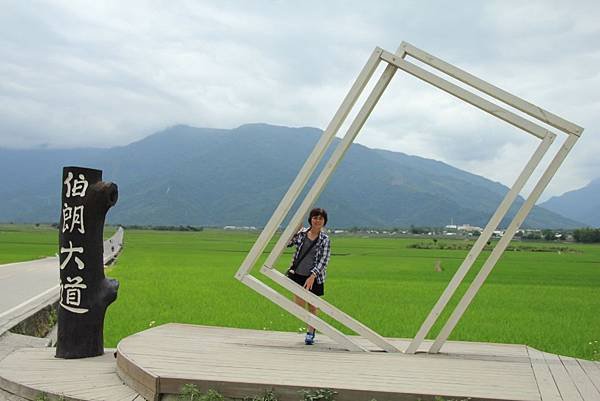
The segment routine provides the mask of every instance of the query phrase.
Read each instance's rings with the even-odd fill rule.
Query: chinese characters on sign
[[[75,197],[84,198],[88,187],[88,182],[83,174],[79,174],[78,178],[74,179],[72,172],[69,172],[66,179],[63,183],[66,187],[65,197],[67,201],[63,204],[62,215],[63,219],[62,232],[67,232],[71,233],[76,228],[79,233],[85,234],[84,217],[84,205],[69,205],[68,201]],[[66,282],[61,281],[60,290],[60,305],[65,309],[74,313],[82,314],[87,313],[89,309],[81,307],[82,295],[82,290],[86,290],[87,286],[81,276],[66,276]],[[71,260],[75,263],[77,271],[85,269],[85,265],[81,258],[75,254],[79,254],[83,259],[84,250],[83,246],[74,246],[72,241],[69,241],[69,246],[60,248],[62,262],[59,267],[62,270],[72,265]],[[62,259],[63,253],[67,255]]]
[[[103,327],[107,307],[116,300],[119,283],[116,279],[107,278],[104,273],[104,229],[107,212],[118,201],[118,188],[115,183],[102,181],[102,170],[84,167],[68,166],[63,168],[62,177],[60,181],[61,195],[59,214],[60,224],[58,228],[59,245],[58,243],[60,286],[56,351],[56,357],[66,359],[83,358],[97,356],[104,354]]]

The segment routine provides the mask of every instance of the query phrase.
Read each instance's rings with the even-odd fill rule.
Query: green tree
[[[588,228],[581,228],[574,230],[573,235],[576,242],[591,243],[596,243],[600,242],[600,229],[596,229],[587,227]]]
[[[551,241],[555,240],[555,234],[553,230],[546,229],[542,231],[542,235],[545,241]]]

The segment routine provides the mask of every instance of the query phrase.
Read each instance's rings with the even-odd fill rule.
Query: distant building
[[[458,231],[464,231],[469,233],[477,231],[479,231],[480,232],[484,230],[480,227],[474,226],[469,225],[471,224],[464,224],[462,225],[457,227]]]
[[[256,227],[254,226],[224,226],[223,229],[226,230],[256,230]]]

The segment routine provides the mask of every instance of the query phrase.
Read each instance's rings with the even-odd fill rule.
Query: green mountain
[[[600,178],[594,180],[584,187],[579,189],[567,192],[559,196],[553,197],[540,205],[549,210],[575,220],[580,221],[591,227],[600,227]]]
[[[120,191],[119,203],[109,213],[109,222],[125,224],[221,226],[225,225],[264,226],[321,135],[321,131],[314,128],[292,128],[262,124],[248,124],[232,130],[212,129],[175,126],[123,147],[104,149],[12,150],[0,148],[0,168],[4,173],[0,179],[0,222],[51,222],[59,220],[60,208],[61,171],[63,166],[76,165],[101,169],[105,179],[117,183]],[[368,226],[391,227],[425,226],[442,226],[451,222],[484,226],[508,189],[503,185],[435,161],[401,153],[370,149],[354,143],[318,201],[330,214],[330,227]],[[536,206],[523,226],[532,227],[576,227],[582,224]]]

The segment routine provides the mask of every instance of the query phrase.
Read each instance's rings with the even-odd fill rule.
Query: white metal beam
[[[329,324],[306,311],[249,274],[323,157],[327,149],[373,74],[380,60],[386,61],[388,65],[340,142],[267,258],[261,272],[293,293],[320,308],[324,312],[387,351],[394,352],[398,349],[368,327],[292,282],[273,268],[294,231],[322,191],[377,103],[398,68],[453,95],[466,102],[543,140],[498,208],[482,234],[423,324],[406,352],[414,353],[425,337],[481,252],[485,244],[508,210],[554,140],[555,134],[543,127],[403,59],[408,55],[549,125],[568,133],[569,137],[548,167],[511,223],[505,235],[496,246],[439,335],[429,352],[438,352],[517,230],[583,130],[578,126],[542,109],[424,52],[407,43],[403,42],[395,55],[376,47],[330,123],[236,274],[236,278],[308,324],[312,325],[348,349],[358,351],[365,350]]]
[[[365,348],[351,340],[345,335],[318,317],[310,313],[305,309],[297,305],[265,284],[250,275],[246,275],[241,281],[245,284],[298,318],[322,332],[336,342],[351,351],[367,351]]]
[[[261,283],[260,289],[262,294],[290,312],[296,314],[287,307],[295,304],[291,302],[282,302],[275,291],[266,291],[265,288],[270,288],[249,275],[250,271],[296,199],[312,173],[322,158],[333,138],[375,70],[380,59],[381,49],[377,47],[363,70],[364,76],[358,79],[330,125],[332,129],[327,131],[323,134],[321,142],[325,143],[324,137],[327,137],[327,144],[318,144],[277,209],[244,261],[236,274],[236,278],[258,291],[257,283]],[[396,68],[388,66],[353,122],[345,137],[351,136],[346,148],[350,145],[375,105],[391,79]],[[397,352],[398,349],[364,325],[354,319],[348,320],[349,316],[322,300],[318,302],[326,310],[335,310],[339,316],[363,333],[376,344],[391,352]],[[337,161],[328,174],[321,174],[311,193],[318,195],[327,181],[329,176],[337,165]],[[280,246],[279,254],[281,254],[291,233],[284,232],[279,240]],[[323,327],[327,327],[326,331],[335,333],[335,329],[322,320],[317,328],[323,331]],[[306,313],[298,316],[309,325],[312,318],[310,314]],[[292,219],[286,230],[290,231],[299,224]],[[345,152],[338,153],[338,163]],[[297,212],[301,220],[306,211],[301,214]],[[300,292],[301,297],[307,295]],[[307,205],[306,199],[302,205]]]
[[[385,61],[396,66],[406,72],[437,87],[442,90],[484,111],[541,139],[550,133],[548,130],[502,107],[487,100],[428,71],[414,64],[404,60],[388,52],[383,51],[381,57]]]
[[[515,233],[525,219],[556,172],[578,139],[577,135],[569,135],[547,168],[526,200],[517,213],[515,217],[473,281],[432,345],[429,351],[431,353],[437,353],[445,342],[470,304],[513,237]]]
[[[397,68],[393,66],[387,66],[365,102],[355,117],[348,130],[323,169],[297,211],[280,237],[270,254],[261,272],[276,280],[280,279],[275,275],[268,274],[268,269],[272,268],[276,260],[281,256],[289,239],[298,225],[304,218],[304,216],[322,191],[339,162],[343,157],[364,124],[391,80]],[[366,326],[354,319],[348,320],[349,316],[325,301],[319,300],[314,304],[321,308],[323,312],[351,328],[385,350],[391,352],[399,352],[397,348]],[[306,299],[309,291],[299,291],[294,288],[293,292],[299,297]],[[335,312],[330,315],[330,311]],[[285,280],[290,280],[284,277]]]
[[[408,43],[404,42],[400,45],[406,52],[410,56],[445,73],[450,76],[519,110],[539,120],[568,134],[581,135],[583,128],[552,113],[505,91],[478,78],[469,73],[446,62]]]
[[[540,144],[509,191],[505,196],[498,208],[469,252],[467,256],[438,300],[405,352],[411,354],[416,352],[454,294],[470,269],[477,259],[493,233],[500,223],[532,174],[554,141],[555,135],[548,135]]]
[[[325,165],[315,182],[291,220],[287,227],[269,255],[265,263],[266,267],[273,267],[276,261],[282,254],[290,237],[294,234],[294,231],[303,220],[306,214],[312,206],[322,191],[341,160],[353,142],[397,70],[395,66],[387,66],[361,109],[356,116],[348,130]]]
[[[273,236],[289,210],[305,185],[341,126],[378,66],[382,49],[375,48],[344,100],[318,142],[296,178],[293,182],[272,216],[238,270],[235,276],[239,281],[250,271],[264,250],[269,241]]]
[[[323,299],[313,294],[288,278],[275,269],[271,269],[265,266],[260,271],[274,281],[297,296],[305,300],[311,304],[319,308],[321,311],[367,339],[387,352],[400,352],[399,349],[377,333],[363,324],[327,302]]]

